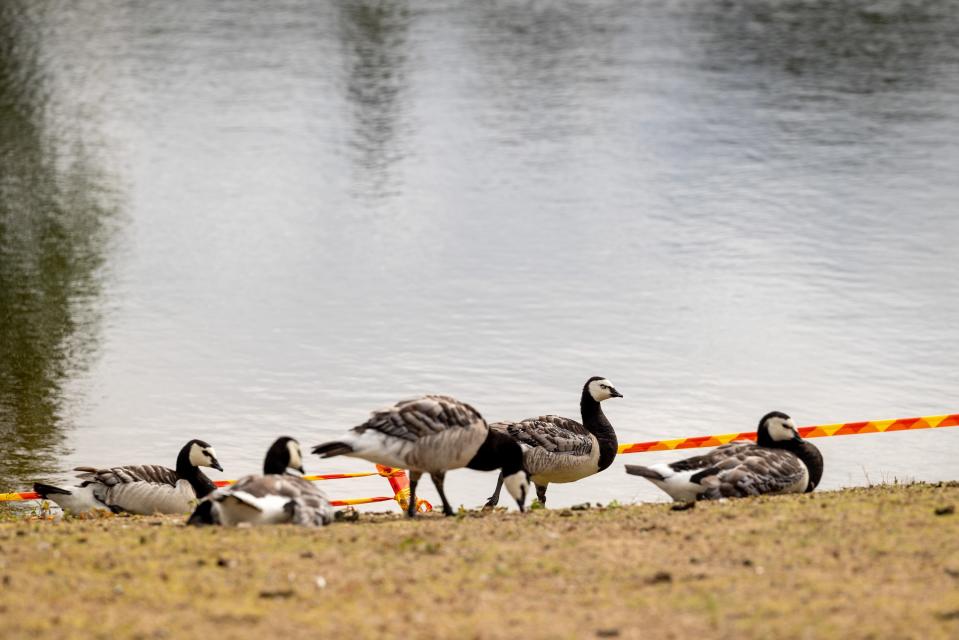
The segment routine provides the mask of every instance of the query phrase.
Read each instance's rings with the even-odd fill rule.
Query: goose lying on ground
[[[561,416],[547,415],[516,422],[499,422],[490,424],[490,429],[507,435],[522,446],[524,457],[524,465],[536,487],[539,502],[545,506],[548,483],[564,483],[576,481],[604,470],[611,464],[617,453],[618,443],[615,432],[602,410],[600,403],[608,398],[622,397],[609,380],[601,377],[592,377],[584,385],[581,396],[581,412],[583,424]],[[503,481],[500,477],[493,494],[487,501],[485,508],[493,508],[498,502]]]
[[[713,499],[754,495],[811,492],[819,485],[823,470],[823,459],[818,449],[800,437],[792,420],[787,414],[773,411],[762,418],[757,429],[757,442],[733,442],[719,447],[707,454],[669,463],[661,463],[650,466],[626,465],[627,473],[644,477],[671,496],[675,501],[688,502],[700,499]]]
[[[447,396],[428,395],[419,398],[402,401],[390,408],[374,411],[368,421],[352,429],[343,438],[314,447],[313,452],[325,458],[341,455],[356,457],[387,466],[408,469],[410,473],[410,498],[408,514],[411,518],[416,512],[416,487],[422,473],[429,473],[442,499],[444,515],[453,515],[453,510],[445,495],[443,485],[446,471],[463,467],[485,471],[501,469],[508,491],[523,512],[529,479],[523,468],[523,456],[520,447],[505,434],[490,429],[485,420],[473,407]]]
[[[208,495],[197,507],[186,523],[192,525],[219,524],[230,526],[241,523],[260,524],[274,524],[289,523],[306,526],[322,526],[333,521],[334,512],[324,492],[314,483],[289,473],[288,468],[303,473],[302,458],[298,441],[288,437],[281,437],[274,442],[267,452],[263,468],[263,475],[248,475],[237,481],[234,485],[217,489]]]
[[[75,468],[81,481],[78,485],[64,488],[38,483],[34,483],[34,491],[72,513],[81,513],[99,509],[146,515],[157,513],[181,514],[190,512],[198,498],[203,498],[215,488],[214,484],[198,467],[205,466],[222,471],[212,447],[204,441],[190,440],[179,452],[175,470],[159,465],[132,465],[107,468],[81,467]]]

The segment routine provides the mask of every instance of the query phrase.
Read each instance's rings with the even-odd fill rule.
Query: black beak
[[[210,467],[222,472],[224,470],[223,469],[219,462],[215,459],[213,459],[212,461],[211,459]]]
[[[619,391],[614,388],[609,389],[611,397],[616,397],[620,398],[624,397]]]

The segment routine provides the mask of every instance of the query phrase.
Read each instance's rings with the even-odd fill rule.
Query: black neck
[[[176,468],[176,474],[179,479],[187,480],[193,488],[197,497],[202,498],[204,497],[216,488],[213,482],[195,466],[191,462],[189,458],[190,448],[189,447],[182,449],[178,456]]]
[[[767,432],[761,428],[757,437],[757,444],[766,447],[787,450],[799,457],[808,470],[809,478],[806,492],[810,492],[817,487],[821,479],[824,467],[823,458],[817,447],[807,441],[798,438],[782,441],[776,441],[769,437]]]
[[[523,469],[523,455],[521,447],[506,434],[489,429],[487,437],[474,456],[467,465],[467,468],[483,471],[489,471],[502,468],[503,475],[508,476]]]
[[[280,439],[275,442],[268,451],[264,460],[263,471],[264,475],[282,475],[287,473],[287,469],[290,463],[290,455],[287,441]]]
[[[618,441],[614,429],[602,410],[601,403],[596,401],[590,393],[587,385],[583,390],[581,398],[581,411],[583,426],[596,437],[600,447],[599,470],[607,468],[615,458],[618,450]]]

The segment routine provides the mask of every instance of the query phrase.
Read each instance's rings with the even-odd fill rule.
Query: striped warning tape
[[[915,430],[959,426],[959,413],[942,415],[886,420],[806,426],[798,429],[799,434],[805,438],[811,438]],[[672,450],[719,446],[735,440],[756,440],[756,432],[742,432],[736,433],[644,442],[638,443],[620,444],[618,453],[640,453],[650,451]]]
[[[312,481],[334,480],[376,476],[386,477],[395,492],[395,496],[385,496],[358,498],[330,501],[332,506],[349,506],[396,500],[404,511],[407,507],[410,493],[408,478],[404,470],[377,465],[377,472],[342,473],[338,474],[307,475],[302,478]],[[7,501],[16,501],[39,500],[41,496],[34,492],[16,492],[12,493],[0,493],[0,502]],[[428,501],[417,499],[418,509],[423,512],[432,511],[432,506]],[[218,487],[228,486],[234,484],[237,480],[218,480],[213,483]]]

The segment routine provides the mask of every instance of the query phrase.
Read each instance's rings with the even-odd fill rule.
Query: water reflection
[[[88,364],[97,346],[98,311],[94,304],[100,290],[99,272],[103,264],[107,224],[113,209],[102,203],[105,185],[82,151],[65,139],[52,140],[45,119],[49,112],[35,40],[28,18],[18,3],[0,3],[0,217],[0,457],[0,491],[58,470],[57,458],[63,454],[64,430],[69,427],[64,389],[69,378]]]
[[[352,126],[351,145],[355,153],[357,196],[377,198],[387,196],[398,187],[390,173],[391,168],[402,156],[401,146],[396,140],[399,132],[403,93],[406,83],[407,43],[410,15],[406,2],[365,1],[338,4],[341,10],[339,32],[345,52],[346,91],[351,107]]]
[[[699,3],[691,14],[705,38],[706,66],[719,71],[754,71],[759,68],[770,74],[765,78],[750,78],[761,83],[787,80],[798,88],[825,90],[862,95],[892,90],[920,88],[930,82],[929,71],[945,57],[953,57],[954,24],[950,14],[954,8],[939,2],[836,3],[826,0],[777,3],[765,0],[729,0],[721,3]]]

